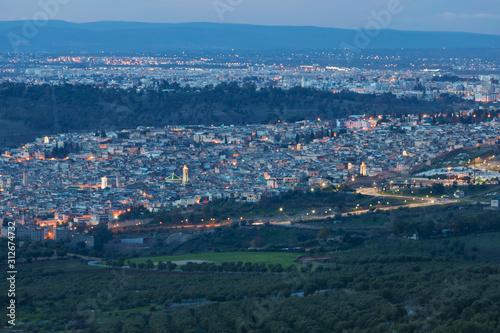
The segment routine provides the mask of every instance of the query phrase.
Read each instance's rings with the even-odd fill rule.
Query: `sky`
[[[500,1],[494,0],[350,0],[175,0],[0,0],[0,21],[7,21],[49,17],[47,18],[75,22],[120,21],[155,22],[162,23],[201,22],[236,23],[264,25],[274,25],[313,26],[352,29],[370,27],[403,30],[432,31],[453,31],[495,34],[500,35]]]

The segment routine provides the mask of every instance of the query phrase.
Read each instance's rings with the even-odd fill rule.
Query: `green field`
[[[285,268],[294,263],[295,260],[299,258],[303,254],[282,252],[224,252],[222,253],[214,253],[194,254],[171,256],[164,256],[132,259],[131,261],[137,263],[144,263],[149,259],[156,263],[160,261],[167,262],[191,260],[201,260],[212,261],[216,263],[231,262],[237,262],[241,261],[244,262],[272,264],[280,264]]]
[[[64,258],[66,259],[50,260],[38,260],[31,263],[19,262],[18,265],[21,269],[28,269],[33,270],[38,269],[38,270],[42,269],[46,271],[55,271],[63,269],[67,271],[94,270],[102,268],[97,266],[90,266],[81,262],[80,259],[72,259]]]

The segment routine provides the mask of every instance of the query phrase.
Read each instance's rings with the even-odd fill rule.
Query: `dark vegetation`
[[[273,87],[257,90],[255,85],[247,82],[240,86],[235,82],[196,89],[190,87],[164,81],[158,83],[155,89],[142,91],[68,84],[59,86],[41,85],[37,86],[9,83],[0,84],[0,122],[23,127],[25,135],[45,133],[49,134],[73,131],[92,131],[96,129],[111,129],[134,128],[138,126],[162,126],[172,124],[234,124],[267,123],[280,121],[295,121],[303,119],[334,119],[347,116],[349,113],[377,115],[382,114],[402,114],[420,112],[438,112],[448,109],[449,100],[440,99],[434,102],[419,101],[413,98],[405,99],[397,99],[395,95],[389,93],[378,96],[346,92],[334,93],[308,88],[293,88],[288,91]]]
[[[32,332],[59,331],[104,332],[281,332],[393,332],[497,332],[500,327],[500,295],[497,288],[500,278],[499,234],[490,231],[498,227],[498,214],[475,205],[449,205],[387,211],[375,211],[358,216],[343,216],[338,221],[326,220],[309,224],[318,228],[305,230],[268,226],[252,227],[235,225],[201,233],[180,247],[156,242],[150,250],[201,252],[234,249],[237,243],[241,248],[258,243],[269,251],[280,251],[279,246],[296,246],[310,258],[322,257],[321,263],[284,265],[237,261],[238,252],[227,253],[228,262],[177,265],[171,262],[161,262],[155,267],[153,261],[143,257],[137,263],[129,256],[110,253],[106,263],[116,269],[88,266],[85,261],[63,258],[65,248],[47,243],[26,242],[18,247],[21,257],[32,256],[32,263],[19,262],[17,281],[17,310],[19,329]],[[50,260],[33,255],[33,251],[44,251],[60,252]],[[96,230],[93,234],[102,238],[101,243],[110,237],[105,230]],[[421,241],[403,239],[415,232],[421,233]],[[6,250],[6,240],[0,239],[0,247]],[[7,290],[6,280],[1,280],[0,287]],[[0,302],[7,302],[7,295],[2,294]],[[129,265],[132,269],[120,269],[124,265]],[[157,233],[154,239],[161,239],[161,233]],[[5,317],[0,324],[6,325]]]
[[[498,289],[500,266],[496,263],[483,263],[463,259],[456,249],[478,253],[499,248],[497,243],[477,239],[482,245],[473,248],[465,243],[475,239],[455,238],[417,242],[399,239],[376,241],[351,250],[332,254],[329,262],[318,266],[305,266],[300,269],[280,269],[242,263],[224,264],[222,272],[203,272],[202,265],[191,264],[188,272],[168,272],[168,267],[159,271],[149,269],[117,270],[87,266],[76,260],[56,261],[42,265],[37,263],[21,265],[17,282],[19,290],[17,311],[21,330],[33,332],[57,331],[106,332],[331,332],[393,332],[497,332],[500,326],[500,295]],[[6,295],[0,295],[2,302],[7,302]],[[1,281],[3,288],[7,288],[6,281]],[[216,267],[205,263],[205,268]]]
[[[22,262],[29,262],[27,263],[35,262],[39,260],[45,260],[49,258],[61,258],[66,256],[68,252],[68,247],[61,243],[57,243],[48,241],[42,242],[37,242],[26,239],[22,246],[18,246],[16,252],[16,259]],[[7,238],[1,238],[0,243],[7,248]]]
[[[119,216],[119,220],[121,221],[125,220],[138,219],[150,218],[154,215],[147,209],[142,205],[137,205],[139,206],[133,206],[128,210],[124,213]]]
[[[46,155],[46,158],[50,158],[63,159],[69,156],[69,154],[73,153],[77,153],[81,150],[78,143],[72,143],[64,142],[63,146],[61,147],[58,145],[52,149],[52,151]]]
[[[472,78],[464,79],[464,78],[453,75],[434,75],[432,79],[433,82],[461,82],[465,81],[472,82],[477,82],[480,80],[476,78]]]
[[[409,209],[404,213],[403,212],[397,216],[393,224],[393,229],[394,234],[402,236],[410,236],[418,232],[420,237],[425,238],[446,234],[463,235],[480,232],[488,232],[500,230],[500,221],[498,211],[489,211],[477,212],[466,209],[456,209],[456,206],[452,206],[453,208],[449,209],[446,215],[442,216],[437,215],[433,218],[428,217],[423,219]]]

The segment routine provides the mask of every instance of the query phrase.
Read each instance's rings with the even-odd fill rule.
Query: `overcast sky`
[[[205,22],[238,23],[265,25],[304,25],[340,28],[362,28],[374,20],[374,14],[386,10],[390,1],[400,2],[401,12],[394,14],[382,27],[391,29],[406,30],[456,31],[500,34],[500,0],[477,0],[473,1],[455,0],[315,0],[140,0],[0,0],[0,20],[14,20],[29,19],[43,11],[41,4],[58,2],[63,3],[58,10],[49,13],[50,18],[74,22],[113,21],[132,21],[170,23],[189,22]]]

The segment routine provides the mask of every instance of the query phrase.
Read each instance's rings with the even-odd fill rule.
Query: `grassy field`
[[[212,261],[216,263],[231,262],[237,262],[241,261],[244,262],[272,264],[280,264],[284,267],[288,267],[290,265],[295,263],[293,262],[303,254],[282,252],[224,252],[222,253],[210,253],[194,254],[171,256],[164,256],[145,258],[139,258],[131,260],[136,263],[145,263],[149,258],[155,263],[159,261],[167,262],[191,260],[199,260]]]
[[[18,263],[18,267],[21,269],[42,269],[48,271],[53,271],[63,269],[66,271],[70,271],[91,270],[100,269],[100,267],[94,266],[83,265],[79,259],[64,259],[62,260],[42,260],[34,261],[31,263]]]

